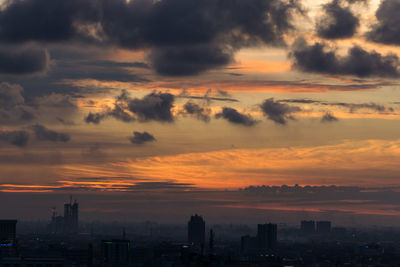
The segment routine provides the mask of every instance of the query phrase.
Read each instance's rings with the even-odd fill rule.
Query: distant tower
[[[273,224],[269,223],[267,224],[258,224],[257,238],[257,242],[258,248],[267,249],[272,249],[276,247],[277,241],[277,224]]]
[[[212,228],[210,231],[209,247],[209,253],[212,254],[214,253],[214,232]]]
[[[202,217],[196,214],[197,215],[191,216],[190,222],[189,220],[188,225],[188,242],[197,246],[199,246],[204,245],[205,239],[205,222]]]
[[[74,233],[78,233],[79,227],[78,221],[79,219],[79,205],[76,200],[72,203],[72,195],[70,198],[70,203],[65,203],[64,206],[64,232],[68,234]]]

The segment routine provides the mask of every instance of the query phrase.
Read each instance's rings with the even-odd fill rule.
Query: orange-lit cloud
[[[267,184],[271,185],[290,184],[336,184],[355,185],[367,182],[371,185],[388,185],[397,183],[397,174],[400,170],[398,163],[400,159],[400,141],[367,140],[369,141],[350,141],[337,145],[310,147],[276,148],[266,149],[239,149],[200,153],[191,153],[168,156],[148,157],[111,163],[102,167],[83,165],[64,166],[62,175],[70,180],[75,178],[104,177],[134,177],[128,179],[155,181],[159,182],[168,181],[174,181],[179,183],[192,184],[200,188],[213,188],[218,189],[229,188],[233,189],[254,184]],[[107,188],[109,182],[102,184]]]

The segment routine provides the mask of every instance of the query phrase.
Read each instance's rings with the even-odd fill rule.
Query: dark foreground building
[[[258,248],[263,249],[272,249],[276,247],[277,243],[277,224],[273,224],[269,223],[267,224],[258,224],[257,233],[257,244]]]
[[[191,244],[198,246],[204,245],[205,239],[205,222],[202,217],[196,214],[197,215],[191,216],[190,222],[189,220],[188,225],[188,242]]]

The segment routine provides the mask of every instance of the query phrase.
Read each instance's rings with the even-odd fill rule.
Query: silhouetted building
[[[214,253],[214,233],[213,229],[210,230],[209,245],[209,253],[212,254]]]
[[[54,207],[52,214],[52,216],[51,221],[49,225],[49,229],[50,233],[55,234],[60,234],[64,232],[64,217],[62,216],[58,216],[56,211]]]
[[[258,248],[265,249],[272,249],[276,247],[277,241],[277,224],[273,224],[269,223],[267,224],[258,224],[257,235],[257,244]]]
[[[329,221],[318,221],[316,224],[316,229],[317,233],[322,234],[330,233],[331,231],[331,222]]]
[[[71,196],[70,203],[65,203],[64,206],[64,232],[67,233],[78,233],[79,229],[78,218],[78,212],[79,214],[78,208],[78,204],[76,201],[72,202],[72,198]]]
[[[1,242],[6,241],[15,241],[16,237],[16,228],[17,220],[0,220],[0,240]]]
[[[315,233],[315,221],[307,221],[303,220],[302,222],[301,220],[301,232],[304,234],[311,234]]]
[[[0,257],[6,257],[15,256],[16,252],[16,228],[17,220],[0,220]]]
[[[189,220],[188,225],[188,242],[195,245],[204,245],[205,239],[205,222],[202,217],[196,214],[197,215],[191,216],[190,222]]]
[[[101,255],[103,263],[107,266],[121,266],[128,265],[130,261],[130,241],[126,240],[105,240],[101,241]]]

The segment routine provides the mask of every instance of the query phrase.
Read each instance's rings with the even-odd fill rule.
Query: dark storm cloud
[[[0,73],[3,74],[19,75],[41,73],[47,71],[49,63],[49,56],[47,50],[43,48],[26,46],[20,47],[4,46],[0,46]]]
[[[321,119],[321,122],[333,122],[338,121],[338,118],[333,115],[332,113],[328,112],[324,114]]]
[[[373,41],[386,44],[400,45],[400,2],[397,0],[383,0],[380,5],[376,13],[377,23],[373,25],[371,31],[367,33],[367,38]]]
[[[235,109],[226,107],[222,108],[222,112],[215,115],[216,118],[221,118],[225,119],[231,123],[250,127],[255,125],[258,122],[254,119],[253,119],[251,115],[242,114]]]
[[[186,45],[212,44],[216,41],[221,44],[236,47],[240,47],[258,43],[283,44],[283,34],[292,28],[291,21],[293,11],[300,8],[294,0],[287,3],[275,0],[241,0],[237,1],[223,0],[206,0],[202,1],[190,0],[170,0],[156,1],[144,0],[140,1],[104,0],[101,22],[105,33],[115,42],[129,48],[141,47],[150,45],[161,47]]]
[[[104,60],[96,60],[92,61],[80,62],[81,65],[85,65],[97,67],[112,68],[132,68],[149,69],[150,67],[147,63],[141,62],[119,62]]]
[[[8,1],[6,8],[0,12],[0,41],[16,43],[34,41],[55,42],[69,40],[78,36],[79,33],[77,25],[97,21],[98,19],[98,11],[96,7],[96,1],[92,0],[71,0],[67,1],[61,0],[54,0],[50,1],[44,0],[29,0],[19,1],[16,0],[12,1]]]
[[[334,0],[329,3],[324,5],[323,8],[325,15],[320,18],[316,26],[318,36],[327,39],[335,39],[350,38],[355,34],[357,29],[359,25],[359,19],[352,12],[348,7],[342,7],[339,0]]]
[[[288,119],[295,119],[292,115],[293,113],[301,111],[300,107],[295,106],[291,106],[287,104],[281,103],[278,101],[276,101],[272,98],[268,99],[266,99],[260,106],[265,116],[276,123],[284,125],[285,124],[286,124]]]
[[[205,122],[209,122],[210,120],[210,115],[211,111],[209,108],[201,106],[195,103],[191,102],[187,102],[183,107],[183,109],[180,113],[180,114],[192,116],[196,117],[196,118]]]
[[[133,144],[140,145],[150,142],[154,142],[156,141],[155,137],[147,132],[139,132],[135,131],[132,137],[129,137],[130,142]]]
[[[101,81],[110,81],[133,82],[149,82],[149,80],[138,75],[133,72],[132,68],[139,66],[142,70],[149,67],[143,63],[136,62],[130,63],[106,61],[100,61],[93,59],[80,60],[78,59],[73,60],[60,58],[56,56],[52,56],[57,63],[55,68],[51,70],[48,74],[51,78],[56,80],[77,79],[93,79]]]
[[[42,125],[38,124],[36,124],[31,127],[37,140],[43,141],[60,142],[67,142],[70,140],[70,136],[68,134],[64,133],[60,133],[53,130],[51,130]]]
[[[25,131],[4,131],[0,130],[0,141],[4,141],[9,143],[15,146],[21,147],[25,147],[28,143],[29,139],[29,133]]]
[[[232,52],[217,46],[211,45],[202,45],[198,46],[176,47],[157,48],[153,50],[150,56],[154,69],[160,74],[170,76],[176,76],[195,75],[210,69],[213,69],[227,65],[232,61],[233,56]]]
[[[293,61],[293,68],[303,71],[308,72],[332,74],[353,75],[360,77],[399,77],[400,75],[399,69],[400,61],[396,54],[382,55],[375,51],[370,52],[363,50],[360,46],[355,46],[349,50],[347,55],[342,57],[337,55],[336,52],[328,48],[326,44],[322,43],[316,43],[313,45],[308,45],[304,39],[299,39],[293,44],[293,49],[289,56]]]
[[[202,1],[190,0],[165,0],[161,1],[145,0],[126,1],[122,0],[52,0],[27,0],[23,1],[11,0],[0,13],[0,42],[9,43],[24,43],[32,41],[43,42],[56,42],[75,41],[117,46],[134,50],[137,49],[150,48],[150,56],[151,64],[158,73],[165,75],[193,75],[229,64],[233,59],[234,53],[240,48],[263,45],[284,45],[283,35],[293,28],[292,23],[293,12],[303,12],[296,1],[266,0],[206,0]]]

